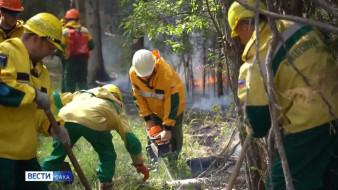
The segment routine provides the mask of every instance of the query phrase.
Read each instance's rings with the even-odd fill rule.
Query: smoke
[[[234,101],[232,96],[228,95],[223,95],[225,96],[217,97],[206,97],[194,98],[196,99],[192,102],[190,102],[191,98],[187,98],[187,107],[194,108],[202,110],[208,111],[212,110],[213,106],[217,105],[222,109],[224,109],[228,107]]]
[[[129,75],[127,74],[123,75],[118,75],[118,78],[117,79],[110,82],[110,83],[115,85],[118,86],[121,91],[128,92],[132,93],[132,87],[129,77]]]

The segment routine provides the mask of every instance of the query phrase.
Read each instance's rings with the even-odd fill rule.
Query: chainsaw
[[[155,155],[159,158],[159,157],[163,158],[167,156],[171,153],[172,153],[171,143],[170,140],[161,140],[161,137],[157,135],[162,131],[162,130],[161,126],[157,125],[154,126],[149,129],[149,138],[151,142],[151,144],[150,145]]]
[[[162,130],[161,126],[157,125],[154,126],[149,129],[149,134],[150,146],[153,152],[163,166],[165,171],[172,182],[173,180],[173,178],[168,168],[163,160],[163,158],[167,156],[171,153],[172,153],[172,149],[170,140],[164,140],[166,141],[161,140],[161,137],[158,137],[158,134],[163,131]]]

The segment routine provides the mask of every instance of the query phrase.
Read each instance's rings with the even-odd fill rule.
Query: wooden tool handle
[[[70,145],[66,143],[65,143],[63,144],[62,144],[66,152],[79,177],[81,182],[85,188],[87,190],[91,190],[91,188],[88,181],[81,168],[74,154],[71,149]],[[45,110],[45,113],[48,118],[50,122],[51,126],[57,135],[59,136],[61,132],[61,128],[60,127],[56,121],[51,111],[49,110]]]

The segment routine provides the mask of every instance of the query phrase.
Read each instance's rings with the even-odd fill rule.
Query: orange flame
[[[206,84],[211,84],[217,82],[217,78],[208,78],[208,81],[207,79]]]

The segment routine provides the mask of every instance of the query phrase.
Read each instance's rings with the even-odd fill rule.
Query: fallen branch
[[[234,129],[231,135],[230,139],[227,145],[222,151],[219,155],[219,157],[223,157],[223,160],[221,160],[225,163],[234,152],[238,145],[238,144],[234,146],[232,150],[231,149],[229,154],[228,152],[228,154],[224,156],[224,154],[226,154],[230,147],[232,143],[236,133],[236,129],[235,131]],[[202,177],[207,175],[215,165],[217,160],[215,159],[205,171],[198,175],[198,177]]]
[[[181,188],[190,188],[192,187],[197,188],[195,189],[201,188],[202,185],[206,184],[208,179],[206,178],[190,178],[192,179],[177,180],[171,181],[167,181],[166,184],[170,186],[173,186]]]

